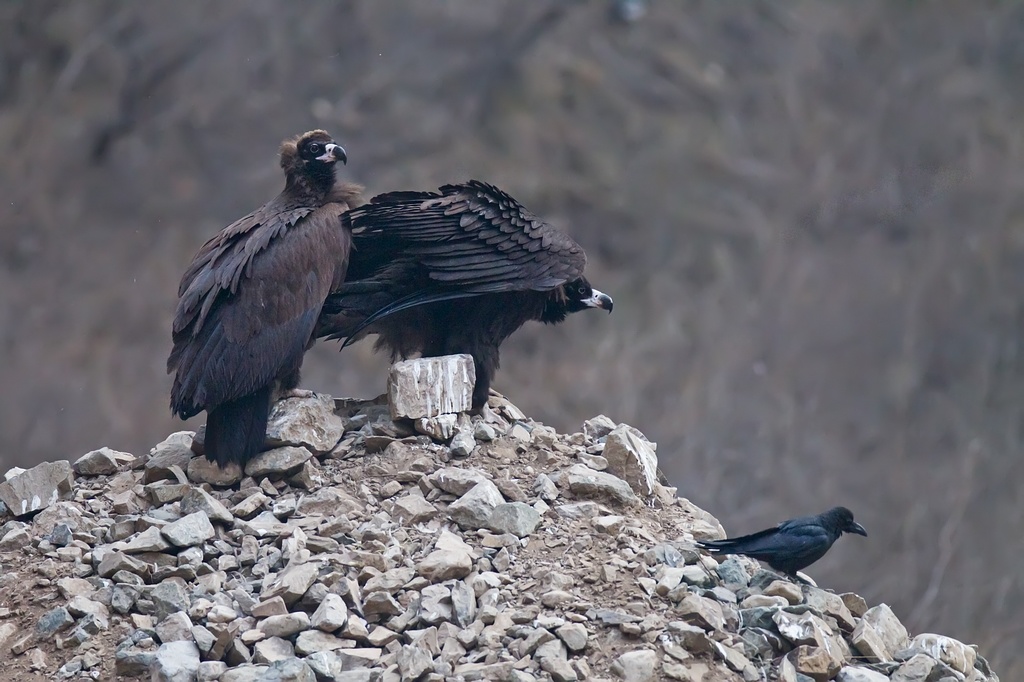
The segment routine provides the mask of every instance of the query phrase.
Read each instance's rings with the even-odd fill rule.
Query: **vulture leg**
[[[216,463],[223,468],[230,463],[236,462],[244,466],[248,458],[262,450],[265,438],[270,407],[271,387],[268,386],[254,393],[233,401],[226,402],[209,411],[206,425],[205,448],[207,453],[216,453]]]
[[[476,381],[473,393],[472,410],[478,412],[486,405],[489,397],[491,384],[498,367],[498,352],[496,348],[478,348],[473,353],[476,376]]]

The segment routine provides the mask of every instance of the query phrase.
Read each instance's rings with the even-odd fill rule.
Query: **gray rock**
[[[303,564],[293,564],[281,571],[271,583],[267,584],[261,594],[261,599],[266,600],[279,595],[286,604],[290,605],[299,600],[316,580],[319,574],[316,563],[305,563]]]
[[[452,414],[443,414],[432,417],[416,419],[413,424],[415,431],[422,434],[429,436],[432,440],[443,443],[452,440],[457,430],[458,415]]]
[[[607,473],[595,471],[580,463],[571,467],[564,475],[569,490],[576,496],[589,499],[600,500],[625,505],[632,505],[639,504],[639,499],[633,492],[628,483],[617,477]]]
[[[86,476],[110,475],[116,473],[121,463],[134,461],[134,456],[127,453],[120,452],[104,447],[87,453],[76,460],[73,466],[75,473]]]
[[[190,641],[174,641],[160,646],[155,655],[150,665],[150,673],[152,682],[195,682],[200,663],[200,652],[194,643]]]
[[[268,664],[294,657],[295,653],[294,647],[288,640],[278,636],[271,636],[260,641],[256,642],[254,646],[253,661],[259,664]]]
[[[301,632],[296,639],[295,644],[295,650],[298,655],[303,656],[307,656],[314,653],[328,651],[334,651],[346,646],[345,640],[328,633],[315,629]]]
[[[180,507],[183,514],[192,514],[196,512],[203,512],[212,521],[228,524],[233,523],[234,517],[222,503],[200,487],[192,487],[182,499]]]
[[[414,645],[405,645],[398,652],[396,660],[402,682],[417,680],[433,667],[433,663],[431,654],[418,646]]]
[[[237,463],[233,462],[224,467],[203,457],[194,457],[187,462],[186,472],[188,480],[197,483],[207,483],[213,486],[226,487],[236,484],[243,478],[244,473],[241,466]]]
[[[236,519],[235,524],[243,533],[261,538],[266,537],[285,537],[293,534],[295,527],[287,523],[280,522],[271,511],[264,511],[248,521]],[[237,506],[232,510],[235,515],[239,515]]]
[[[365,503],[343,490],[332,488],[323,488],[312,493],[303,495],[299,501],[296,510],[299,515],[334,515],[360,513],[365,510]]]
[[[395,616],[403,612],[403,608],[390,594],[383,592],[377,592],[369,595],[364,599],[363,606],[363,614],[368,618],[375,616]]]
[[[491,513],[497,505],[504,503],[504,499],[497,487],[490,480],[482,480],[457,500],[449,505],[448,510],[449,518],[463,528],[474,530],[487,527]]]
[[[438,625],[452,620],[453,614],[451,602],[451,590],[445,585],[430,585],[423,588],[421,595],[420,606],[418,615],[421,620],[430,625]]]
[[[310,616],[304,612],[296,612],[282,615],[270,616],[259,623],[259,628],[269,637],[276,637],[287,638],[306,630],[310,628]]]
[[[217,639],[209,629],[201,625],[192,626],[191,633],[193,638],[201,652],[206,653],[210,652],[216,643]]]
[[[795,604],[801,601],[825,615],[833,617],[843,631],[849,633],[856,627],[856,620],[851,612],[839,595],[811,586],[802,586],[802,599],[790,602]]]
[[[259,678],[259,682],[317,682],[316,674],[304,661],[294,658],[273,662]]]
[[[105,553],[102,558],[96,569],[99,576],[103,578],[111,578],[116,572],[124,571],[144,577],[149,574],[149,567],[140,561],[120,552],[113,551]]]
[[[214,537],[216,533],[205,511],[196,511],[162,527],[161,532],[166,539],[173,545],[179,547],[191,547],[200,545]]]
[[[468,411],[472,406],[472,392],[476,381],[475,366],[470,355],[462,354],[395,362],[390,369],[388,379],[388,400],[390,412],[393,419],[405,418],[410,419],[430,418],[443,414],[455,414]]]
[[[652,650],[637,650],[624,653],[615,659],[611,666],[611,671],[629,682],[647,682],[655,679],[658,661],[658,654]]]
[[[500,503],[493,508],[488,518],[488,528],[497,533],[510,533],[521,538],[530,535],[536,528],[540,522],[540,514],[532,507],[522,502]]]
[[[812,680],[824,682],[832,679],[838,674],[842,664],[836,661],[842,657],[837,651],[829,651],[824,648],[810,645],[801,645],[790,651],[785,658],[792,664],[799,680],[799,675],[803,675]]]
[[[149,590],[149,597],[152,601],[154,606],[154,614],[160,622],[173,613],[181,611],[188,612],[189,600],[181,579],[175,578],[169,578]]]
[[[131,677],[137,677],[150,672],[150,666],[155,659],[157,653],[153,650],[143,650],[132,647],[126,648],[118,648],[115,653],[115,672],[118,676]]]
[[[586,627],[578,623],[567,623],[555,629],[555,633],[565,644],[568,649],[573,652],[577,652],[582,650],[586,647],[588,640],[588,633]]]
[[[15,475],[0,484],[0,499],[15,517],[21,517],[54,504],[62,497],[70,494],[74,484],[74,475],[70,464],[66,459],[55,462],[45,462]]]
[[[343,627],[348,619],[348,610],[343,598],[337,594],[329,593],[324,598],[311,617],[311,626],[325,632],[333,632]]]
[[[623,425],[616,428],[608,434],[603,454],[607,462],[607,471],[628,483],[633,492],[644,497],[650,497],[654,492],[655,486],[658,482],[658,461],[654,445],[640,437],[634,428]]]
[[[248,462],[245,467],[245,475],[258,479],[272,475],[282,476],[296,471],[308,460],[312,457],[312,452],[304,447],[286,446],[262,452]]]
[[[681,620],[706,630],[722,630],[725,626],[725,620],[721,604],[716,601],[691,593],[684,596],[678,604],[676,610]]]
[[[266,678],[263,676],[269,671],[269,666],[255,665],[246,665],[248,664],[229,669],[221,675],[218,682],[263,682]]]
[[[0,539],[0,552],[12,552],[20,550],[28,546],[32,543],[32,535],[25,524],[19,524],[11,528]]]
[[[473,427],[473,435],[476,440],[487,442],[494,441],[497,437],[497,433],[491,425],[479,420]]]
[[[851,644],[870,662],[875,662],[891,660],[896,652],[906,647],[908,640],[908,634],[906,628],[902,625],[889,606],[884,603],[867,610],[851,636]]]
[[[195,457],[192,447],[194,433],[189,431],[173,433],[152,449],[144,469],[143,483],[147,484],[166,479],[177,480],[177,474],[171,470],[171,466],[178,466],[182,472],[187,471],[190,460]]]
[[[165,539],[159,527],[152,526],[131,539],[123,548],[123,552],[127,554],[134,554],[148,552],[161,552],[167,549],[172,545]]]
[[[44,636],[49,636],[66,629],[75,623],[74,619],[66,607],[59,607],[49,611],[41,617],[37,624],[36,628],[38,633]]]
[[[857,666],[847,666],[842,668],[835,678],[836,682],[888,682],[889,677],[871,669]]]
[[[923,653],[938,661],[948,665],[955,670],[966,675],[974,668],[977,654],[975,650],[959,641],[942,635],[923,633],[915,637],[906,649],[896,654],[897,660],[905,660],[919,653]]]
[[[455,623],[461,627],[467,627],[472,623],[476,616],[477,611],[475,594],[473,589],[465,580],[459,580],[454,582],[451,588],[451,593],[452,611]]]
[[[192,621],[186,613],[182,611],[178,611],[169,615],[156,626],[156,633],[162,643],[168,643],[178,641],[193,641],[192,631],[193,625]]]
[[[461,459],[469,457],[472,453],[476,446],[476,439],[472,428],[468,427],[458,430],[452,439],[449,448],[449,452],[453,458]]]
[[[325,453],[331,451],[341,439],[345,429],[345,421],[334,413],[334,399],[325,395],[315,394],[310,397],[284,399],[274,405],[269,416],[266,436],[269,447],[294,446],[303,447],[318,453]]]
[[[584,422],[582,429],[582,433],[590,439],[595,440],[605,437],[616,428],[615,422],[605,415],[601,414]]]
[[[717,568],[717,573],[726,587],[735,591],[747,586],[749,583],[750,577],[740,560],[735,557],[729,557],[720,562]]]
[[[437,514],[437,509],[420,494],[412,493],[394,500],[391,514],[407,526],[427,522]]]
[[[454,467],[447,467],[435,471],[429,478],[430,482],[438,488],[447,493],[458,496],[464,495],[479,483],[491,481],[483,473],[474,470]]]
[[[566,647],[561,640],[556,639],[540,645],[534,653],[534,658],[542,669],[549,674],[554,682],[574,682],[579,679],[577,674],[568,663]]]
[[[221,661],[204,661],[198,666],[196,682],[214,682],[220,679],[222,675],[226,672],[228,668],[227,664]]]
[[[335,680],[342,679],[343,671],[343,664],[341,659],[334,651],[320,651],[312,654],[305,658],[305,662],[309,665],[319,680]],[[370,682],[368,676],[366,682]]]
[[[416,569],[418,573],[433,583],[442,582],[452,579],[460,579],[465,577],[472,571],[473,563],[471,554],[467,552],[438,549],[429,554],[417,564]]]

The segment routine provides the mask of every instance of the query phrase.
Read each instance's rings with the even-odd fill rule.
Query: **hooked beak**
[[[325,147],[325,153],[315,159],[322,162],[331,162],[340,161],[344,164],[347,164],[347,154],[343,147],[334,143],[328,143]]]
[[[866,537],[867,535],[866,529],[858,523],[854,522],[851,525],[847,527],[846,532],[858,534]]]
[[[581,301],[584,306],[603,309],[611,313],[613,306],[613,299],[609,296],[593,288],[591,296]]]

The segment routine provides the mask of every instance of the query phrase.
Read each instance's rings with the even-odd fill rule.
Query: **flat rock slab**
[[[472,394],[476,380],[475,367],[471,356],[467,354],[407,360],[394,363],[389,371],[388,386],[388,401],[392,418],[417,419],[435,417],[442,414],[455,414],[467,411],[472,407]]]
[[[74,482],[74,477],[70,462],[65,459],[55,462],[45,462],[15,475],[0,484],[0,499],[15,517],[20,517],[45,508],[71,492]]]

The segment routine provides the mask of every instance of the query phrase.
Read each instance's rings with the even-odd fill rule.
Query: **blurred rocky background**
[[[534,418],[569,432],[598,412],[635,425],[659,443],[658,455],[670,482],[737,534],[837,504],[850,506],[871,534],[852,561],[828,556],[812,572],[821,583],[889,603],[913,632],[936,631],[981,644],[1005,679],[1024,678],[1022,635],[1024,528],[1024,355],[1024,127],[1024,5],[992,2],[890,3],[549,0],[278,2],[266,0],[154,3],[10,0],[0,10],[0,467],[76,457],[103,444],[138,454],[181,426],[170,419],[164,368],[178,277],[204,239],[280,190],[276,151],[280,139],[316,126],[327,128],[350,152],[344,176],[366,184],[370,192],[427,188],[472,177],[496,183],[576,237],[588,250],[590,280],[616,298],[614,315],[582,315],[557,328],[529,327],[506,343],[496,387]],[[383,391],[386,363],[364,343],[340,354],[330,344],[315,349],[305,363],[303,386],[339,395],[372,396]]]

